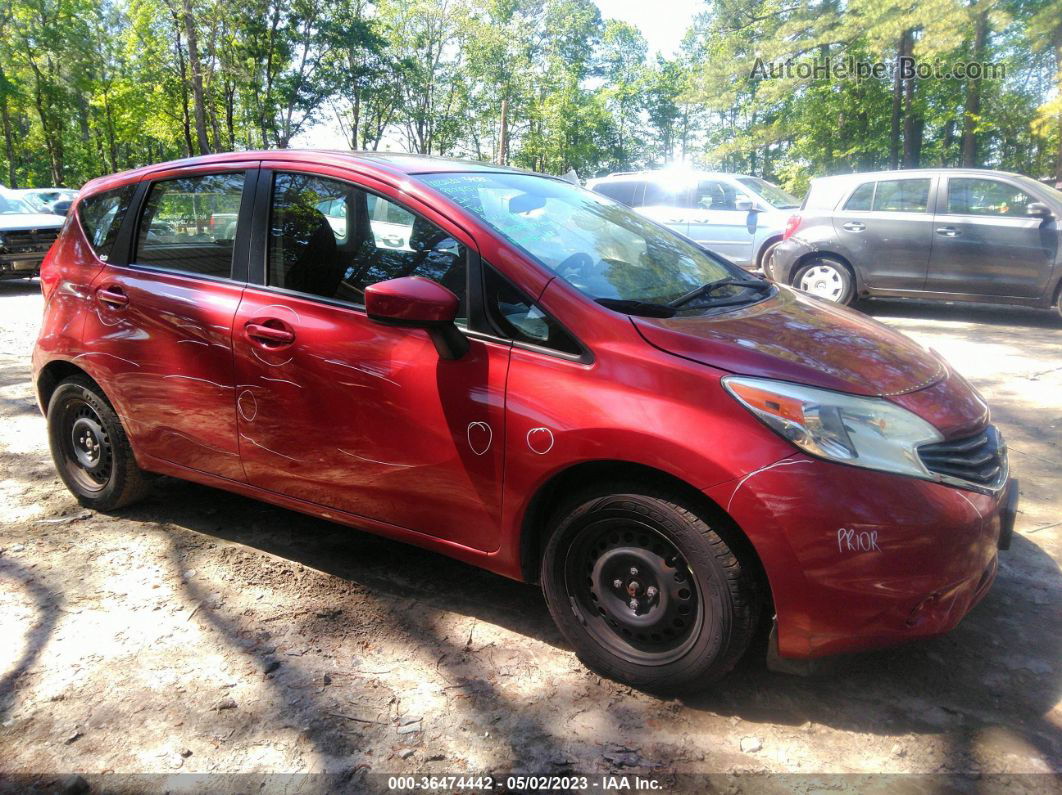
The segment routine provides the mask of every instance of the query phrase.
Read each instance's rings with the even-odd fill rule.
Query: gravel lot
[[[555,631],[539,591],[419,550],[208,488],[163,478],[148,501],[114,515],[95,514],[80,508],[55,476],[29,381],[29,355],[43,305],[36,284],[0,281],[0,772],[34,774],[46,786],[75,771],[96,786],[118,786],[121,777],[99,778],[103,773],[331,773],[354,785],[383,788],[379,774],[501,772],[646,774],[666,783],[677,773],[737,773],[726,785],[735,792],[771,781],[746,774],[777,772],[829,774],[948,773],[977,790],[998,774],[1062,773],[1062,498],[1058,480],[1062,441],[1062,320],[1035,311],[883,303],[864,309],[943,354],[988,397],[1011,446],[1012,468],[1021,480],[1022,503],[1014,542],[991,593],[954,633],[938,639],[846,660],[836,670],[808,678],[774,674],[753,660],[709,693],[663,701],[601,679],[583,668]],[[1010,782],[1031,792],[1059,786],[1054,776],[1028,776]],[[232,779],[243,791],[278,788],[275,778]]]

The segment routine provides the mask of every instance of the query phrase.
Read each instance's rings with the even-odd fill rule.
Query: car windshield
[[[1050,197],[1060,204],[1062,204],[1062,191],[1059,190],[1043,182],[1024,176],[1019,176],[1019,181],[1031,186],[1035,186],[1042,190],[1046,191]]]
[[[24,200],[9,196],[0,196],[0,214],[24,214],[33,213],[34,211]]]
[[[798,199],[777,186],[762,179],[754,177],[739,177],[738,181],[742,184],[756,193],[775,208],[782,209],[798,208],[800,203]]]
[[[741,276],[741,272],[676,234],[652,222],[619,203],[566,182],[546,177],[508,173],[443,173],[420,176],[422,180],[474,214],[505,238],[594,300],[634,301],[665,305],[710,282]]]

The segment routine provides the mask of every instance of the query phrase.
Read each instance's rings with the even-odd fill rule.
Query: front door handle
[[[946,237],[955,237],[959,235],[959,230],[953,226],[943,226],[936,229],[936,234]]]
[[[865,230],[866,226],[861,222],[855,222],[854,221],[843,224],[843,229],[853,232],[861,232]]]
[[[287,328],[279,328],[261,323],[250,322],[245,325],[245,333],[248,339],[254,342],[272,347],[291,345],[295,340],[295,332]]]
[[[120,287],[114,286],[100,287],[96,292],[97,300],[101,303],[105,304],[113,308],[123,308],[127,306],[129,302],[128,297]]]

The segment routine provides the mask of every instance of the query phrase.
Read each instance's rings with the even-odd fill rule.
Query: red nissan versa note
[[[193,480],[430,548],[512,578],[541,582],[553,617],[581,658],[596,671],[641,687],[672,690],[718,677],[735,665],[762,620],[774,620],[772,642],[779,657],[799,659],[878,646],[948,631],[985,595],[1012,530],[1018,489],[1008,475],[1005,447],[979,394],[938,356],[862,315],[757,278],[615,202],[557,179],[487,165],[403,155],[284,151],[215,155],[120,174],[88,183],[41,270],[47,311],[32,363],[59,475],[84,506],[117,509],[143,495],[151,472]]]

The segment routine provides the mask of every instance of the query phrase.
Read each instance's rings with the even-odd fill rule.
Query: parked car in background
[[[802,206],[788,221],[785,240],[775,251],[767,272],[771,278],[830,301],[846,304],[858,297],[895,297],[1003,303],[1045,308],[1055,305],[1062,314],[1060,235],[1062,192],[1026,176],[989,170],[959,169],[923,169],[833,176],[813,180]]]
[[[768,621],[779,657],[806,659],[948,632],[987,593],[1011,537],[1018,496],[1002,440],[977,392],[941,358],[874,320],[754,276],[628,208],[563,180],[484,164],[408,155],[287,151],[211,155],[97,179],[86,186],[41,272],[45,311],[33,358],[33,377],[59,475],[81,503],[106,512],[144,496],[150,471],[200,482],[435,550],[512,578],[538,583],[565,639],[593,670],[639,687],[676,690],[725,675]],[[191,207],[240,207],[234,238],[210,238],[188,220]]]
[[[24,200],[34,211],[42,213],[52,213],[65,216],[66,212],[77,195],[77,190],[65,188],[35,188],[14,190],[11,192]]]
[[[14,191],[1,190],[0,195],[0,279],[37,276],[43,258],[57,237],[65,219],[55,214],[38,212]]]
[[[589,189],[623,203],[650,218],[669,227],[748,270],[762,268],[782,238],[786,221],[793,210],[799,206],[800,201],[777,186],[756,177],[676,168],[656,171],[618,173],[586,182]]]

